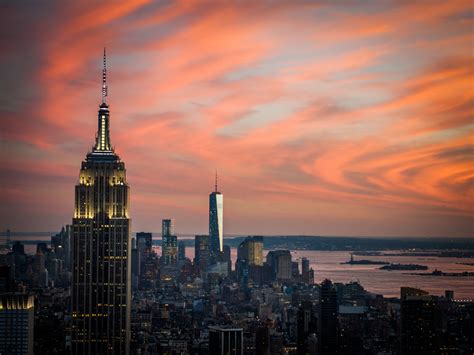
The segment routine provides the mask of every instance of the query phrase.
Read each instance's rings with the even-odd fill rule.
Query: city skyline
[[[219,171],[221,191],[226,195],[225,234],[278,234],[389,236],[472,236],[473,199],[472,60],[469,43],[473,43],[471,4],[464,2],[417,4],[383,3],[375,5],[281,4],[277,6],[225,4],[176,3],[160,5],[139,1],[121,4],[104,3],[92,9],[70,3],[60,10],[58,5],[2,5],[2,46],[1,127],[2,195],[0,230],[27,231],[52,231],[69,222],[75,205],[71,186],[76,183],[79,164],[95,130],[94,108],[98,94],[99,53],[107,46],[112,92],[110,99],[113,141],[129,172],[128,181],[134,189],[130,204],[134,230],[159,231],[162,218],[172,217],[177,221],[180,233],[204,234],[208,227],[208,197],[216,166]],[[61,19],[48,26],[47,19],[61,11]],[[48,198],[54,185],[55,199]]]
[[[473,4],[466,1],[397,2],[257,1],[250,2],[121,0],[40,3],[28,0],[0,6],[0,137],[1,187],[0,230],[0,354],[23,355],[43,354],[206,355],[474,354],[474,125]]]

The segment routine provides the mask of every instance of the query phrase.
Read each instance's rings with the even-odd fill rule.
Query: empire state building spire
[[[75,204],[72,228],[71,249],[72,278],[71,283],[71,355],[130,355],[131,263],[131,251],[129,205],[130,190],[126,178],[125,164],[115,153],[110,141],[109,132],[110,113],[108,104],[104,101],[107,96],[105,50],[102,86],[102,99],[98,112],[98,127],[95,144],[82,163],[78,182],[75,188]]]
[[[108,94],[108,89],[106,79],[107,79],[106,56],[106,51],[104,47],[103,59],[102,82],[102,102],[99,109],[98,118],[98,126],[95,145],[93,149],[93,153],[112,153],[113,150],[110,139],[109,127],[110,123],[110,116],[109,107],[106,102],[106,98]]]

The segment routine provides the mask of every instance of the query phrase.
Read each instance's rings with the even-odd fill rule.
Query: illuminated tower
[[[102,100],[98,114],[98,128],[95,144],[82,163],[78,183],[75,188],[75,206],[72,237],[72,281],[71,302],[72,322],[72,354],[129,354],[131,283],[131,258],[129,203],[129,187],[126,181],[125,165],[115,153],[110,140],[109,130],[110,116],[109,107],[106,101],[107,92],[106,77],[106,59],[104,50],[104,60],[102,94]]]
[[[218,261],[223,250],[223,194],[218,191],[217,184],[217,173],[216,171],[215,191],[210,194],[209,199],[209,225],[210,247],[211,257],[214,261]]]

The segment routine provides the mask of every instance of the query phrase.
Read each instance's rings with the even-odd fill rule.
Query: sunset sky
[[[224,234],[286,234],[376,236],[474,236],[474,21],[472,1],[338,1],[332,2],[264,1],[234,2],[76,1],[64,2],[14,1],[0,4],[0,162],[0,229],[18,231],[53,231],[72,221],[75,185],[78,180],[80,164],[93,145],[101,96],[102,51],[107,46],[108,78],[112,144],[125,163],[131,191],[131,214],[133,231],[160,231],[162,218],[175,218],[177,233],[206,233],[208,228],[208,194],[213,190],[215,168],[219,174],[219,188],[224,195]]]

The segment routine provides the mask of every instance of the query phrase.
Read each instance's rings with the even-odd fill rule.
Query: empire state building
[[[131,258],[129,204],[129,187],[126,180],[125,166],[111,145],[109,129],[110,121],[109,106],[106,101],[107,92],[106,77],[106,58],[104,49],[104,63],[102,83],[102,102],[99,107],[97,133],[94,146],[82,163],[78,183],[75,188],[75,207],[73,221],[72,253],[72,280],[71,311],[72,315],[71,344],[73,354],[129,354],[131,287],[130,289]]]

